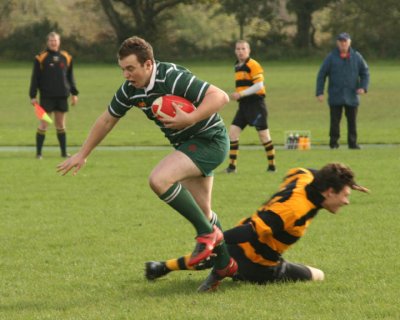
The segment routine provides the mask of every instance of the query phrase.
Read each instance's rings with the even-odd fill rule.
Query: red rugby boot
[[[233,277],[237,276],[238,266],[235,260],[231,257],[229,262],[227,266],[223,269],[213,269],[209,275],[206,279],[200,286],[198,289],[198,292],[208,292],[215,291],[218,287],[223,279],[227,277]]]
[[[193,266],[208,258],[212,253],[213,249],[223,241],[223,234],[221,230],[217,226],[213,225],[213,232],[207,234],[196,236],[196,245],[194,250],[192,253],[188,263],[189,266]]]

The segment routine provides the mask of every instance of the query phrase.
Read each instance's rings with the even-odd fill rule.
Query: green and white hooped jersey
[[[155,67],[152,74],[150,82],[147,88],[135,88],[129,81],[125,81],[115,94],[108,108],[109,113],[113,116],[119,118],[124,116],[132,107],[136,107],[142,110],[150,120],[154,121],[173,145],[177,145],[201,133],[224,125],[222,120],[218,113],[213,114],[208,118],[186,128],[179,130],[165,128],[161,122],[153,115],[151,108],[153,102],[159,97],[165,95],[175,95],[183,97],[190,101],[197,107],[202,101],[209,86],[209,84],[197,78],[188,70],[181,66],[170,63],[155,61]]]

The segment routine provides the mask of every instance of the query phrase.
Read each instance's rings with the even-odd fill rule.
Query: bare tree
[[[234,15],[237,22],[239,26],[239,38],[242,39],[244,38],[244,29],[247,24],[254,18],[259,17],[264,20],[268,20],[272,13],[271,3],[275,2],[275,0],[268,0],[270,1],[262,0],[254,0],[250,1],[236,0],[220,0],[224,12]]]
[[[181,3],[190,3],[195,2],[192,0],[99,0],[117,36],[119,42],[134,34],[142,37],[150,41],[154,41],[158,39],[159,29],[162,25],[157,19],[165,10],[173,7]],[[134,23],[128,23],[129,19],[125,17],[115,8],[118,3],[126,7],[133,18]]]
[[[4,0],[4,1],[0,3],[0,39],[4,37],[9,32],[5,32],[5,31],[9,31],[10,27],[10,23],[9,19],[7,19],[12,11],[13,1],[11,0]]]
[[[337,0],[288,0],[287,4],[287,8],[289,12],[296,14],[297,18],[296,24],[297,28],[297,32],[294,41],[295,45],[300,48],[304,48],[315,47],[315,41],[314,39],[315,29],[312,23],[312,14],[316,11],[320,10]]]

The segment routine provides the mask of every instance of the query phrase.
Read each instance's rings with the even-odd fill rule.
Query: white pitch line
[[[158,151],[173,150],[173,146],[98,146],[95,150],[104,151]],[[32,152],[36,151],[36,147],[32,146],[0,146],[0,152]],[[362,149],[379,148],[400,148],[400,144],[361,144]],[[240,145],[240,150],[263,150],[263,146],[259,145]],[[310,150],[315,149],[321,150],[326,149],[330,149],[328,145],[312,145]],[[44,150],[53,151],[58,151],[60,147],[56,146],[44,146]],[[286,148],[282,145],[274,145],[274,148],[280,150],[285,150]],[[77,151],[80,147],[74,146],[67,148],[71,151]],[[337,150],[348,150],[347,146],[343,145]],[[294,149],[289,151],[295,151]]]

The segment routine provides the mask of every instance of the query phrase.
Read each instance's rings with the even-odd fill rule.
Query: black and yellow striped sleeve
[[[252,59],[249,62],[250,69],[251,71],[250,73],[251,79],[253,83],[262,82],[264,81],[264,73],[263,69],[260,64],[256,61]]]

